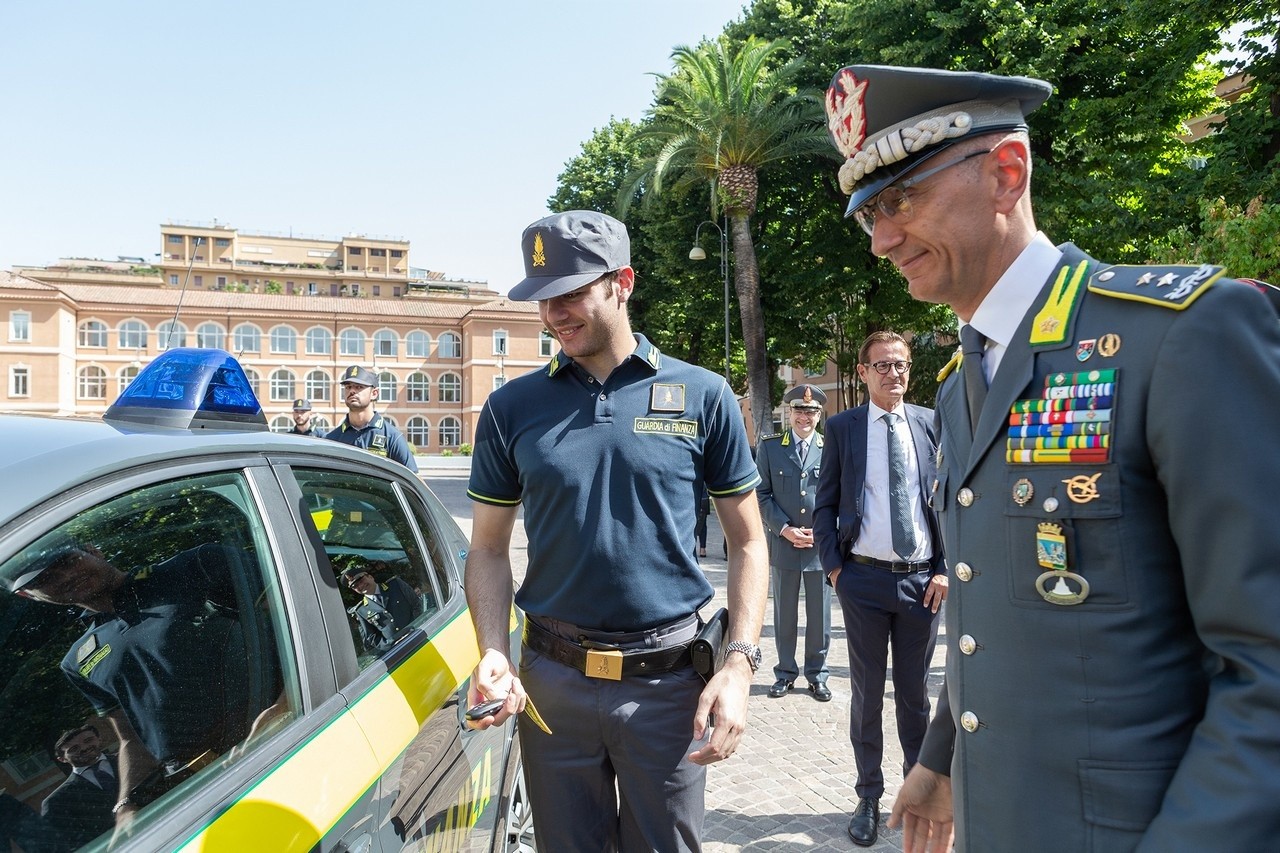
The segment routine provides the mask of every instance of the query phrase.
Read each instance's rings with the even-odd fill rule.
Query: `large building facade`
[[[479,412],[488,394],[507,380],[545,365],[555,349],[532,304],[512,302],[476,283],[450,281],[408,267],[408,242],[360,237],[332,241],[265,235],[242,235],[224,226],[182,226],[162,225],[162,253],[157,262],[65,262],[55,266],[0,273],[0,373],[4,374],[0,411],[99,417],[145,364],[169,347],[214,347],[233,352],[247,371],[272,429],[289,430],[292,400],[308,397],[320,428],[335,426],[345,415],[336,378],[351,363],[368,367],[380,376],[379,411],[392,419],[421,453],[448,452],[472,441]]]

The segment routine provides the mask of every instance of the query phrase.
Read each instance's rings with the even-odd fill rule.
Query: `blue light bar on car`
[[[260,405],[242,368],[231,354],[221,349],[177,348],[163,353],[142,370],[104,415],[105,421],[178,428],[234,430],[267,430],[268,426]]]

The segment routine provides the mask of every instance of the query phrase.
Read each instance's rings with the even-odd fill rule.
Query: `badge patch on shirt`
[[[93,668],[112,651],[109,643],[101,647],[79,666],[79,674],[83,677],[88,677]]]
[[[679,384],[655,383],[651,388],[651,396],[650,411],[659,412],[683,412],[685,408],[685,385]]]
[[[98,640],[96,635],[90,635],[82,645],[77,649],[76,656],[76,663],[81,664],[98,648]]]
[[[387,444],[387,440],[386,435],[378,434],[372,436],[371,443],[371,447],[376,450],[380,450],[385,451]]]
[[[634,432],[638,434],[642,433],[675,435],[693,439],[697,439],[699,433],[698,422],[694,420],[677,420],[661,418],[636,418],[634,424]]]

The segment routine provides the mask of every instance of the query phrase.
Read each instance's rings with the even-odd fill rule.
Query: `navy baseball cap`
[[[294,400],[292,407],[294,411],[312,411],[312,405],[308,399],[299,398]]]
[[[1033,78],[924,68],[866,65],[852,65],[837,71],[826,94],[827,126],[837,149],[847,159],[839,173],[841,188],[851,196],[844,215],[849,216],[908,171],[960,141],[978,134],[1027,129],[1026,117],[1047,99],[1054,89],[1050,83]]]
[[[527,227],[521,237],[526,277],[511,289],[508,297],[517,301],[540,301],[570,292],[630,264],[629,238],[625,225],[613,217],[594,211],[573,210],[543,218]]]
[[[345,370],[340,380],[340,384],[351,383],[377,388],[379,384],[377,375],[371,371],[363,367],[356,365],[352,365]]]

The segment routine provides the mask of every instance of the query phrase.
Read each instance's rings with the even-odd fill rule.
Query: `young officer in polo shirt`
[[[477,429],[469,493],[475,503],[471,550],[466,565],[466,591],[483,656],[472,681],[471,699],[507,697],[503,708],[479,725],[498,724],[533,700],[553,735],[524,724],[519,729],[540,847],[557,851],[700,850],[704,811],[705,765],[732,756],[743,732],[768,582],[766,548],[754,488],[759,480],[734,394],[719,376],[661,353],[631,329],[626,306],[635,285],[625,225],[600,213],[573,210],[534,222],[521,241],[527,273],[510,298],[539,302],[540,317],[562,348],[545,369],[511,381],[488,398]],[[729,540],[727,661],[706,684],[691,668],[687,647],[698,628],[697,611],[711,600],[714,591],[699,568],[692,547],[698,502],[705,481]],[[514,602],[528,615],[519,676],[513,672],[508,641],[513,582],[508,549],[519,504],[523,504],[529,544],[527,573]]]

